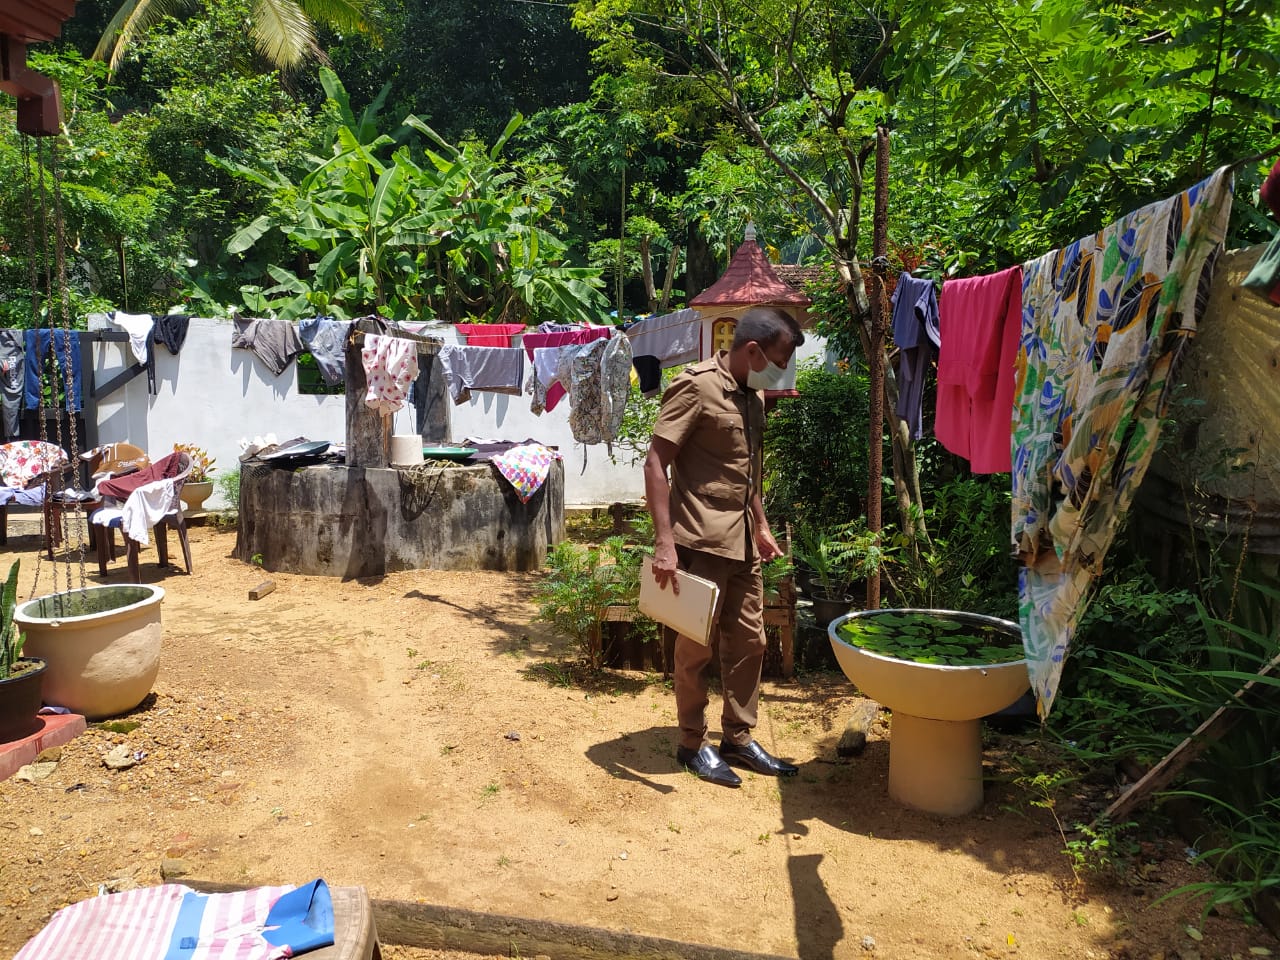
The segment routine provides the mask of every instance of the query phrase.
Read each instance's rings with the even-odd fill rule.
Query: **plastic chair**
[[[178,472],[170,477],[163,477],[168,457],[163,458],[136,476],[140,482],[128,493],[128,498],[148,496],[171,485],[171,496],[163,516],[152,524],[151,530],[155,536],[159,567],[168,567],[167,530],[171,528],[177,531],[188,575],[193,571],[189,541],[181,497],[181,490],[192,469],[192,461],[189,454],[170,454],[177,459]],[[129,577],[132,582],[141,584],[139,553],[142,545],[123,533],[123,511],[112,508],[102,508],[92,515],[91,522],[93,526],[100,573],[104,578],[107,574],[107,563],[115,559],[114,530],[120,529],[124,537]]]

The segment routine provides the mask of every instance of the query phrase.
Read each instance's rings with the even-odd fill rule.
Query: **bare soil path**
[[[181,859],[193,878],[239,884],[327,881],[366,886],[373,896],[573,923],[814,960],[830,957],[1228,958],[1280,947],[1265,931],[1231,916],[1201,919],[1194,904],[1152,902],[1173,887],[1201,876],[1184,862],[1181,841],[1149,843],[1140,883],[1109,884],[1073,875],[1051,816],[1013,785],[994,786],[980,814],[952,822],[901,809],[885,797],[889,741],[881,728],[859,760],[836,764],[834,747],[854,694],[844,679],[828,674],[767,685],[757,737],[773,752],[801,763],[801,776],[785,783],[749,775],[740,791],[717,789],[679,771],[674,761],[674,703],[658,676],[622,671],[592,690],[558,683],[569,649],[532,618],[535,575],[418,571],[358,583],[272,573],[278,589],[258,602],[245,599],[267,573],[230,558],[235,534],[193,529],[194,576],[159,571],[152,550],[143,554],[143,579],[164,585],[165,648],[154,695],[126,718],[139,724],[126,734],[95,728],[63,748],[57,768],[44,780],[0,782],[0,956],[13,954],[60,906],[97,893],[101,884],[160,883],[162,859]],[[22,596],[30,590],[38,540],[15,535],[0,562],[23,558]],[[142,756],[136,767],[112,773],[100,758],[122,742]],[[441,957],[445,954],[395,949],[393,957]],[[124,579],[119,560],[108,579]]]

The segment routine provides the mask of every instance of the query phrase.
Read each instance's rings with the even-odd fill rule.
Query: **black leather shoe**
[[[676,752],[677,761],[702,780],[729,787],[737,787],[741,785],[741,779],[721,758],[715,748],[708,744],[696,751],[680,746]]]
[[[720,755],[727,763],[746,768],[763,775],[784,777],[795,776],[798,772],[799,767],[775,758],[753,740],[744,746],[737,746],[726,741],[720,744]]]

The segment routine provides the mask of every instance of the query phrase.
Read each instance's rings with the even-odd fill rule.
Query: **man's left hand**
[[[755,543],[761,562],[767,562],[780,556],[784,553],[769,530],[757,529],[755,533]]]

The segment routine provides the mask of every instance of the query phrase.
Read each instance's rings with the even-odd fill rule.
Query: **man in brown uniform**
[[[713,647],[680,635],[675,646],[674,686],[680,732],[677,760],[703,780],[734,787],[742,782],[725,761],[766,775],[791,776],[798,769],[769,755],[751,736],[756,722],[761,671],[766,645],[763,621],[763,583],[760,564],[781,554],[760,504],[764,407],[761,390],[778,384],[803,335],[794,319],[776,308],[752,308],[738,320],[731,349],[691,367],[678,376],[665,393],[644,468],[646,496],[655,529],[654,573],[659,585],[678,590],[674,575],[677,568],[718,583],[721,592],[716,621],[724,702],[722,717],[723,739],[718,752],[707,740],[708,669]]]

